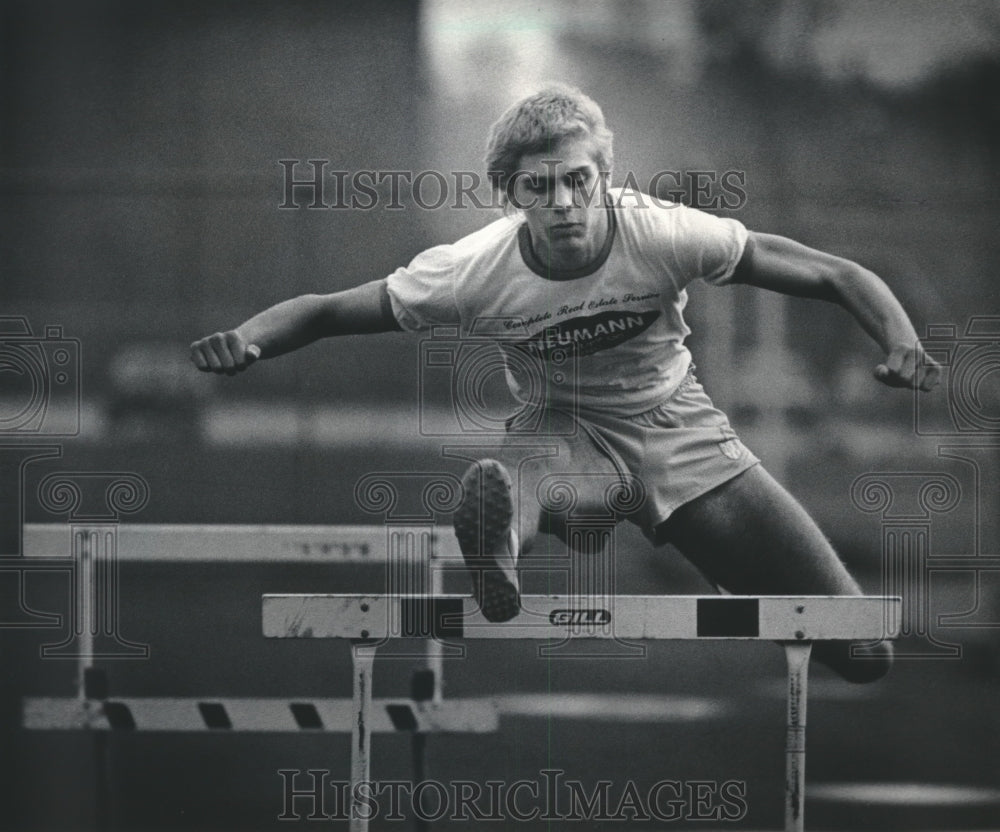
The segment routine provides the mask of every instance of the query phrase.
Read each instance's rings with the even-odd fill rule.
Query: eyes
[[[519,210],[530,210],[534,208],[563,208],[570,205],[574,207],[586,207],[594,205],[602,199],[601,174],[594,165],[583,164],[579,167],[567,169],[556,175],[557,163],[545,160],[543,164],[549,169],[544,172],[537,168],[528,168],[516,171],[506,183],[506,195],[509,204]]]
[[[553,191],[556,183],[560,182],[572,191],[581,191],[593,180],[593,176],[590,172],[579,170],[574,170],[558,178],[543,178],[535,176],[527,176],[524,180],[525,189],[530,193],[537,195],[547,195],[552,187]]]

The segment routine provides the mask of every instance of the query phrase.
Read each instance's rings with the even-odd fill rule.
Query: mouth
[[[579,232],[583,230],[583,223],[569,222],[571,223],[558,223],[550,226],[550,232],[554,234],[565,234]]]

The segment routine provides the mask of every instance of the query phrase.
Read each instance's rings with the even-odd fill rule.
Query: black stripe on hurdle
[[[324,726],[319,713],[314,705],[310,703],[290,703],[290,709],[298,727],[301,729],[322,729]]]
[[[463,634],[463,618],[464,610],[462,598],[420,598],[402,597],[400,601],[401,633],[402,637],[461,638]]]
[[[395,730],[400,731],[404,731],[415,732],[418,727],[416,719],[412,709],[409,705],[397,704],[390,704],[385,707]]]
[[[119,702],[105,701],[103,704],[103,712],[108,721],[111,730],[119,730],[130,731],[135,730],[136,724],[130,709],[126,704]]]
[[[230,719],[223,704],[215,702],[198,702],[198,709],[207,728],[212,729],[232,729],[232,724]]]
[[[735,637],[759,637],[759,601],[755,598],[721,598],[700,598],[697,602],[697,636],[730,638]]]

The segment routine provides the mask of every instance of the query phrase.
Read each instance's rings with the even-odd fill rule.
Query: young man
[[[516,562],[540,528],[560,534],[563,515],[541,496],[547,476],[565,474],[573,481],[578,508],[592,503],[605,508],[608,477],[639,490],[645,498],[632,518],[654,544],[672,543],[719,587],[736,594],[861,595],[861,590],[813,521],[739,440],[693,376],[683,317],[687,284],[699,278],[714,284],[743,283],[798,296],[824,299],[844,306],[887,355],[874,377],[886,385],[931,390],[940,371],[921,351],[915,331],[897,300],[877,276],[856,264],[774,235],[748,232],[740,223],[609,187],[613,141],[598,105],[575,89],[554,85],[516,103],[493,126],[486,159],[491,182],[505,203],[505,216],[451,245],[430,248],[388,277],[344,292],[299,297],[270,308],[231,331],[208,336],[191,345],[192,359],[200,370],[233,375],[259,358],[272,358],[326,336],[457,325],[466,333],[494,326],[512,393],[525,405],[510,422],[503,452],[470,466],[454,524],[484,615],[497,622],[515,616],[520,606]],[[883,643],[862,659],[851,659],[847,644],[817,644],[815,656],[854,682],[882,677],[891,662],[891,646]],[[534,437],[555,453],[524,459],[525,436]],[[567,356],[576,369],[567,383]]]

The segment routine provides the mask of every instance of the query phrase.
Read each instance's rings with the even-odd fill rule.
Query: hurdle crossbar
[[[264,637],[374,639],[428,637],[443,639],[561,639],[568,637],[650,640],[723,639],[760,639],[776,641],[831,640],[875,640],[889,637],[900,599],[868,596],[755,596],[619,596],[592,603],[576,598],[553,596],[523,596],[520,615],[499,625],[483,617],[474,599],[464,595],[394,596],[363,594],[267,594],[262,599]]]
[[[63,697],[33,697],[23,701],[23,726],[30,730],[90,730],[120,732],[241,732],[294,733],[311,732],[348,733],[352,730],[353,704],[351,699],[212,697],[116,697],[100,700]],[[495,702],[486,698],[453,699],[439,703],[399,698],[373,700],[369,730],[376,733],[406,732],[423,733],[494,733],[499,728],[499,708]]]
[[[131,524],[116,524],[117,545],[115,555],[121,562],[234,562],[359,563],[386,564],[388,540],[393,529],[384,525],[233,525]],[[26,559],[40,561],[68,558],[75,548],[74,530],[66,523],[28,524],[24,525],[23,552]],[[450,529],[436,526],[430,533],[434,557],[460,558],[458,543]]]
[[[370,726],[372,703],[372,674],[377,643],[393,638],[474,639],[532,639],[603,638],[649,640],[730,639],[782,641],[787,663],[785,832],[802,832],[804,827],[807,672],[812,642],[826,640],[877,641],[898,636],[900,597],[841,596],[619,596],[600,601],[552,596],[523,596],[521,613],[507,623],[495,624],[485,620],[472,597],[455,595],[425,596],[396,596],[349,594],[269,594],[262,597],[263,635],[278,638],[342,638],[354,641],[353,659],[354,719],[351,747],[352,799],[356,798],[354,785],[370,781]],[[369,819],[360,806],[351,805],[350,832],[367,832]]]

